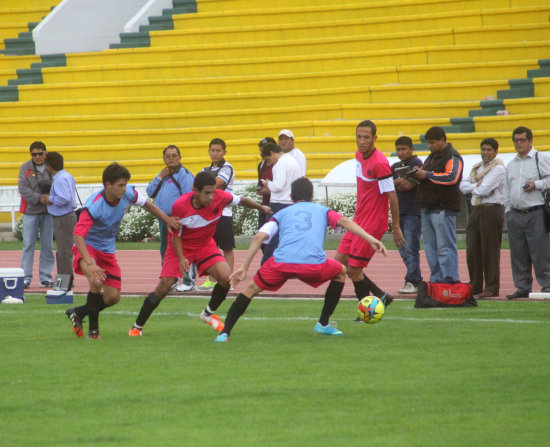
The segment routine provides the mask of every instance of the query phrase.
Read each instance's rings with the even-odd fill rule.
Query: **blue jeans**
[[[416,287],[422,280],[420,265],[420,257],[419,252],[420,248],[421,222],[421,217],[417,215],[404,214],[399,217],[401,231],[406,242],[405,246],[399,248],[399,252],[407,269],[405,281],[412,284]]]
[[[445,210],[434,210],[431,212],[425,212],[423,208],[421,215],[421,219],[425,253],[431,272],[430,281],[442,283],[454,283],[459,282],[458,263],[458,255],[456,245],[456,216],[446,214]]]
[[[55,263],[53,252],[53,220],[50,214],[45,213],[33,215],[24,214],[22,224],[23,246],[21,262],[21,267],[24,272],[25,279],[31,280],[33,275],[33,270],[34,254],[36,242],[40,232],[40,240],[39,277],[40,281],[52,281],[52,271]]]

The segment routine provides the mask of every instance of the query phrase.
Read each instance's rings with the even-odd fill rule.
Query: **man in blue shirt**
[[[420,212],[415,203],[417,188],[419,183],[414,176],[414,168],[421,168],[423,163],[415,154],[412,139],[407,136],[400,136],[395,143],[396,152],[400,161],[391,165],[399,207],[399,223],[405,242],[405,246],[397,247],[407,270],[404,287],[397,292],[403,294],[417,294],[417,288],[422,279],[420,267],[420,254],[421,219]],[[400,172],[411,172],[405,175],[399,174],[401,168],[405,170]]]
[[[45,157],[46,167],[52,178],[52,184],[48,200],[48,211],[53,217],[53,229],[57,247],[56,255],[57,269],[57,274],[67,274],[73,276],[73,271],[72,267],[73,257],[72,249],[73,241],[73,232],[77,220],[74,210],[76,207],[75,195],[76,191],[76,184],[75,180],[64,168],[64,160],[62,155],[57,152],[47,152]]]
[[[291,186],[291,198],[294,204],[279,211],[261,228],[251,243],[243,265],[231,275],[230,279],[235,286],[245,278],[251,262],[263,242],[267,243],[274,235],[279,234],[279,244],[272,256],[260,268],[251,282],[243,292],[239,294],[229,310],[224,327],[215,342],[226,342],[233,327],[239,318],[245,311],[252,298],[264,290],[277,291],[289,278],[297,278],[306,283],[316,287],[330,280],[325,296],[324,304],[319,321],[315,324],[314,333],[321,335],[344,335],[340,331],[330,325],[329,320],[339,301],[343,289],[346,276],[346,268],[336,260],[327,258],[323,248],[327,226],[342,227],[367,241],[376,252],[386,253],[385,246],[352,221],[318,203],[313,203],[313,185],[309,179],[302,177],[294,181]]]
[[[154,179],[149,184],[146,189],[147,194],[154,202],[166,215],[171,216],[172,206],[177,199],[184,194],[191,192],[194,178],[193,174],[181,164],[181,154],[179,148],[174,145],[169,145],[163,151],[163,160],[166,165]],[[160,244],[161,265],[163,262],[167,244],[167,228],[165,223],[159,218],[159,225],[161,245]]]

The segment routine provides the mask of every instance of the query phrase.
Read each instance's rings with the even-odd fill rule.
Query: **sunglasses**
[[[36,156],[40,156],[44,155],[45,152],[41,151],[43,152],[36,152],[32,153],[31,151],[31,156],[35,157]]]

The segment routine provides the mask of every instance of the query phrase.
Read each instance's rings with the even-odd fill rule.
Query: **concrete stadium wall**
[[[147,23],[149,16],[157,14],[164,8],[171,7],[171,0],[64,0],[32,31],[37,55],[64,53],[100,51],[109,48],[109,44],[120,42],[119,33],[130,31],[136,31],[141,24]]]

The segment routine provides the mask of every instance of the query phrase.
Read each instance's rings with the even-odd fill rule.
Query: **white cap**
[[[284,129],[279,132],[279,138],[282,135],[284,135],[292,139],[294,139],[294,136],[291,130],[285,129]]]

